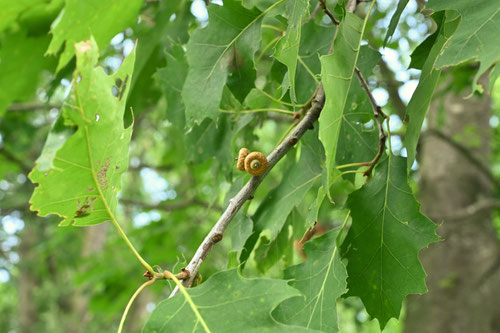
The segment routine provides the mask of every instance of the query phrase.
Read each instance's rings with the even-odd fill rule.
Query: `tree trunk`
[[[88,324],[91,320],[91,314],[88,310],[88,306],[92,295],[92,285],[85,285],[75,290],[73,297],[73,309],[74,313],[78,319],[78,325],[73,328],[75,328],[74,332],[86,332]],[[107,236],[108,223],[102,223],[98,225],[85,227],[85,233],[81,253],[81,258],[86,258],[96,253],[100,252],[104,248]],[[80,271],[85,271],[88,267],[85,265],[80,267]]]
[[[466,98],[463,94],[459,96],[449,92],[445,97],[434,102],[429,113],[429,129],[421,139],[420,162],[420,197],[423,212],[439,224],[438,232],[443,241],[423,250],[420,257],[428,276],[426,281],[430,293],[420,296],[413,296],[408,299],[405,333],[456,333],[460,332],[483,333],[500,332],[500,272],[499,268],[500,244],[492,224],[491,210],[481,209],[474,212],[465,208],[482,200],[486,200],[492,196],[492,177],[487,171],[491,144],[491,129],[489,125],[491,102],[489,96]]]
[[[35,249],[35,246],[39,240],[37,234],[40,230],[40,226],[32,223],[26,223],[21,233],[20,238],[21,240],[19,248],[20,261],[19,266],[19,333],[26,333],[33,332],[35,324],[38,322],[38,312],[37,305],[34,299],[35,295],[35,289],[39,286],[38,276],[32,272],[37,262],[37,253]]]

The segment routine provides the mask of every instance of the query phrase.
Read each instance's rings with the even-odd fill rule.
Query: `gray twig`
[[[268,167],[264,174],[252,177],[238,193],[229,202],[228,206],[217,222],[212,228],[199,247],[186,268],[189,273],[189,278],[183,280],[183,285],[187,287],[192,286],[200,267],[214,245],[221,240],[224,232],[233,218],[246,201],[253,196],[254,192],[269,172],[285,155],[298,141],[308,129],[314,128],[314,124],[317,120],[324,105],[325,99],[324,88],[319,84],[314,98],[308,111],[290,135],[274,150],[268,155]],[[170,297],[173,297],[178,291],[177,286],[172,292]]]
[[[387,117],[383,112],[381,108],[377,103],[374,97],[369,88],[366,80],[361,72],[356,66],[355,71],[363,88],[369,99],[373,109],[374,115],[377,125],[379,134],[378,147],[378,151],[375,157],[368,163],[369,167],[363,174],[365,176],[370,177],[372,171],[376,164],[383,154],[385,148],[386,136],[383,129],[382,123]]]

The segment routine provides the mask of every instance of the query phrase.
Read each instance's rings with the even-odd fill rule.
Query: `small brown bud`
[[[222,234],[217,234],[213,236],[212,239],[213,242],[216,243],[222,240],[223,236]]]

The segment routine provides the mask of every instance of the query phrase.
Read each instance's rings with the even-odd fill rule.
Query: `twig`
[[[387,119],[387,117],[383,112],[381,108],[377,103],[369,88],[366,80],[361,72],[357,66],[355,70],[360,82],[368,97],[372,106],[379,133],[378,147],[378,151],[374,158],[369,163],[369,167],[363,174],[364,176],[369,177],[371,176],[371,172],[382,155],[385,149],[386,136],[383,129],[382,123],[384,119]]]
[[[315,19],[319,11],[320,7],[320,3],[318,2],[315,7],[308,19],[303,23],[306,23],[310,21]]]
[[[401,98],[399,94],[398,88],[402,86],[401,82],[396,80],[392,71],[388,66],[386,62],[382,59],[380,59],[379,63],[380,72],[384,79],[383,83],[389,94],[391,102],[395,109],[397,114],[403,122],[404,118],[405,120],[406,105]]]
[[[439,138],[457,150],[466,158],[473,164],[494,184],[497,189],[500,189],[500,182],[493,174],[490,170],[488,166],[486,165],[480,160],[475,156],[473,154],[470,149],[469,149],[460,143],[454,140],[444,133],[438,130],[434,129],[430,129],[423,133],[426,133],[423,135],[433,135]]]
[[[435,220],[460,220],[467,219],[476,215],[486,210],[496,209],[500,209],[500,200],[496,199],[490,198],[488,199],[481,199],[470,205],[462,209],[452,213],[453,214],[438,216],[431,216]]]
[[[169,203],[167,202],[155,204],[152,204],[144,202],[131,199],[126,199],[120,198],[119,202],[122,204],[138,206],[148,209],[157,209],[167,211],[173,211],[183,209],[190,206],[201,206],[207,208],[219,208],[210,204],[201,200],[195,198],[190,200],[174,202]]]
[[[14,163],[19,165],[19,166],[25,174],[29,174],[31,170],[31,167],[26,164],[25,161],[22,160],[3,147],[1,148],[0,149],[0,154],[1,154],[8,160]]]
[[[12,104],[8,107],[7,111],[36,111],[44,109],[50,109],[54,108],[58,109],[62,106],[60,105],[51,104],[43,103],[22,103],[18,104]]]
[[[380,106],[378,106],[376,101],[369,88],[366,80],[361,72],[356,65],[355,71],[359,79],[361,84],[369,99],[372,106],[378,129],[379,133],[378,151],[374,158],[369,162],[361,163],[364,165],[366,165],[370,167],[362,174],[369,178],[371,175],[372,171],[376,164],[383,154],[385,148],[386,136],[383,129],[382,123],[383,119],[387,119],[387,117],[383,112]],[[326,6],[326,0],[319,0],[320,3],[323,10],[330,18],[334,24],[338,25],[339,23],[333,16]],[[356,8],[357,2],[353,0],[349,0],[346,6],[346,11],[350,12],[354,12]],[[334,52],[333,51],[334,43],[330,51]],[[337,33],[337,29],[335,34]]]
[[[326,2],[326,0],[319,0],[319,3],[323,11],[331,20],[335,25],[339,25],[340,23],[333,15],[329,9],[328,8]]]
[[[238,193],[236,196],[229,200],[228,206],[224,212],[200,245],[195,254],[185,269],[190,273],[190,277],[182,282],[184,286],[189,287],[192,285],[201,265],[214,245],[222,239],[224,231],[233,218],[246,201],[252,196],[259,185],[270,171],[298,141],[308,129],[314,128],[314,124],[317,120],[324,105],[325,99],[324,89],[320,83],[316,91],[315,97],[311,105],[306,114],[290,135],[274,150],[268,155],[268,167],[264,174],[252,177]],[[170,295],[171,298],[180,290],[177,286]]]

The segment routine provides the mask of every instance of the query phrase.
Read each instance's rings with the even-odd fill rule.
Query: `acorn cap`
[[[239,154],[237,164],[237,169],[241,171],[245,171],[245,159],[250,152],[247,148],[241,148],[239,152]]]
[[[266,157],[263,153],[259,152],[253,152],[249,154],[248,154],[245,159],[245,170],[249,173],[254,176],[258,176],[262,174],[266,171],[268,166],[268,162]]]

